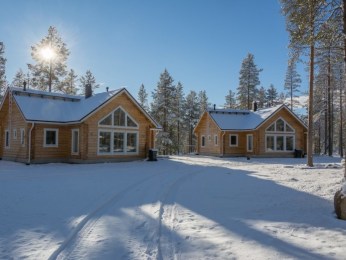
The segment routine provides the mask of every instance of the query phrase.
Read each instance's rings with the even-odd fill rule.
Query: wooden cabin
[[[0,106],[0,159],[29,163],[68,162],[73,163],[135,160],[147,157],[149,149],[154,148],[154,133],[162,127],[146,112],[125,88],[91,95],[91,90],[86,92],[88,96],[74,96],[28,89],[14,88],[8,88]]]
[[[217,109],[212,109],[204,112],[194,130],[194,133],[197,137],[197,153],[203,155],[223,156],[276,157],[293,157],[298,151],[303,154],[307,146],[307,126],[285,105],[278,106],[257,110]]]

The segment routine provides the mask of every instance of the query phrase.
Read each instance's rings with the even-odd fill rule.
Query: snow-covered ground
[[[0,161],[0,259],[346,259],[346,222],[336,219],[333,207],[333,195],[341,186],[343,173],[339,158],[315,157],[315,168],[305,167],[305,159],[263,159],[192,157],[177,157],[152,162],[142,161],[122,163],[83,165],[53,164],[28,166],[12,162]]]

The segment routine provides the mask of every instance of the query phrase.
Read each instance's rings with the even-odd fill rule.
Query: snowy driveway
[[[304,167],[305,159],[252,159],[248,161],[243,158],[172,157],[154,162],[141,162],[85,165],[52,164],[26,166],[22,164],[0,161],[0,259],[228,259],[344,259],[346,252],[346,222],[335,219],[332,201],[334,193],[340,186],[343,172],[340,168],[340,159],[321,157],[316,159],[316,169]]]

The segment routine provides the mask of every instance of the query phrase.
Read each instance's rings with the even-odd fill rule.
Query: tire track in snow
[[[76,227],[70,235],[64,241],[51,255],[47,260],[53,260],[57,259],[60,254],[69,246],[72,244],[75,239],[77,239],[78,234],[81,234],[83,230],[87,225],[90,220],[98,214],[105,210],[109,207],[113,205],[120,200],[128,193],[144,183],[147,182],[155,177],[159,176],[162,173],[156,173],[143,179],[128,186],[119,192],[118,192],[113,195],[106,201],[100,205],[90,213],[86,216],[83,219]],[[91,227],[93,227],[101,215],[92,223]]]
[[[163,260],[164,258],[162,254],[162,243],[161,245],[162,237],[162,224],[165,204],[167,203],[168,198],[172,195],[174,191],[177,191],[177,188],[183,183],[197,174],[202,172],[204,170],[200,170],[193,172],[183,176],[175,180],[168,188],[165,193],[161,196],[160,201],[161,201],[159,209],[158,226],[158,230],[157,249],[158,253],[157,254],[157,260]],[[172,229],[169,236],[170,251],[170,257],[171,257],[175,258],[176,248],[176,247],[173,240],[172,242],[172,235],[171,233],[174,229],[174,210],[175,206],[171,206],[170,209],[168,216],[170,216],[171,222],[170,228]],[[167,256],[164,257],[167,258]]]

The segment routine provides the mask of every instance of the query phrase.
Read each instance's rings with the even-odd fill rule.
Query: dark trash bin
[[[304,156],[303,150],[295,149],[294,153],[294,157],[297,158],[303,158]]]
[[[149,152],[149,156],[148,161],[157,161],[157,150],[155,149],[150,149]]]

